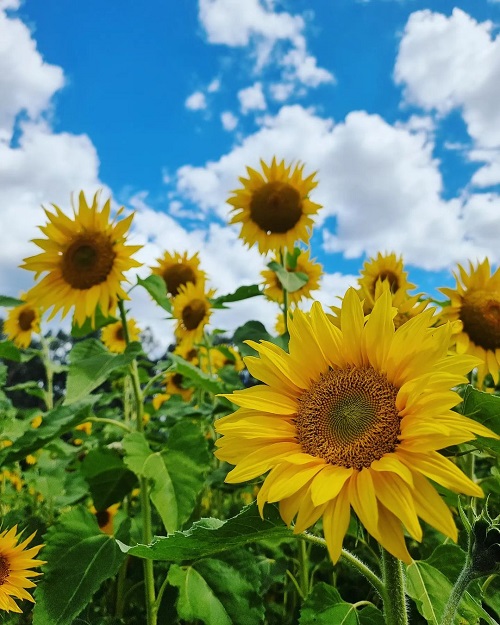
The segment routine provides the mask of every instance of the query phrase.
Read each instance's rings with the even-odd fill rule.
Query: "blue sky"
[[[136,210],[133,241],[146,244],[141,259],[150,264],[165,250],[200,252],[203,265],[220,293],[231,291],[239,284],[257,281],[264,263],[255,250],[245,251],[234,230],[225,226],[228,208],[224,201],[247,165],[257,167],[259,157],[304,160],[307,172],[317,170],[320,183],[313,198],[324,204],[312,241],[313,255],[322,263],[327,274],[318,297],[327,305],[353,281],[367,255],[386,250],[402,253],[412,280],[424,292],[453,281],[449,271],[457,262],[489,256],[496,266],[500,257],[500,3],[491,1],[347,0],[284,1],[252,0],[147,1],[63,2],[52,0],[0,0],[0,195],[5,227],[0,235],[1,290],[13,295],[30,286],[30,275],[15,268],[34,249],[29,240],[43,220],[40,203],[68,206],[70,191],[104,189],[119,203]],[[254,302],[216,319],[219,325],[230,327],[246,316],[261,316],[269,325],[275,313],[265,302]],[[162,331],[152,311],[144,313],[145,322]],[[146,300],[139,296],[136,309],[147,312]]]

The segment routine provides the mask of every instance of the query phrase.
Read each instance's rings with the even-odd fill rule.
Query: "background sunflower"
[[[19,348],[26,348],[31,344],[32,333],[40,334],[40,320],[41,318],[40,311],[31,301],[26,303],[11,309],[8,314],[4,324],[4,331],[8,338],[14,342]],[[21,296],[21,299],[25,300],[25,297]]]
[[[123,325],[121,321],[105,326],[101,332],[101,339],[102,341],[109,351],[116,353],[122,353],[125,351],[127,344],[123,329]],[[140,330],[134,319],[127,319],[127,326],[129,342],[140,341]]]
[[[208,322],[211,315],[211,305],[209,299],[214,296],[214,291],[205,292],[205,284],[202,282],[197,284],[189,283],[181,287],[179,293],[173,300],[173,316],[178,320],[175,332],[177,339],[182,342],[185,347],[189,347],[201,340],[204,328]]]
[[[205,273],[199,268],[200,262],[197,253],[189,258],[186,251],[182,254],[175,252],[172,254],[166,251],[163,256],[157,260],[158,266],[152,268],[153,273],[162,277],[165,282],[168,293],[173,297],[178,295],[180,287],[192,282],[195,286],[199,281],[204,282],[205,278]]]
[[[296,260],[296,265],[292,270],[288,265],[286,268],[288,272],[303,273],[307,275],[308,280],[302,287],[295,291],[288,292],[288,302],[292,304],[296,304],[304,298],[311,298],[311,292],[319,289],[322,272],[322,267],[320,264],[310,260],[310,255],[309,251],[300,251]],[[269,269],[265,269],[261,274],[265,281],[264,286],[264,293],[270,300],[283,304],[283,288],[276,273]],[[276,256],[273,260],[279,263],[280,259]]]

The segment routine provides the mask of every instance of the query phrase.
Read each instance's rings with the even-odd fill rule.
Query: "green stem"
[[[284,319],[285,333],[289,332],[288,331],[288,309],[289,305],[288,298],[288,291],[282,284],[283,288],[283,311]],[[287,270],[285,258],[286,258],[286,251],[280,250],[280,258],[283,269]]]
[[[47,388],[44,394],[44,399],[46,406],[46,410],[52,410],[54,406],[53,395],[53,379],[54,373],[50,356],[49,346],[48,342],[45,337],[41,334],[42,354],[42,358],[46,374],[47,384]]]
[[[383,580],[385,588],[384,607],[385,625],[408,625],[408,618],[402,562],[393,556],[382,547],[382,564]]]
[[[124,590],[129,557],[127,556],[123,561],[121,565],[118,573],[117,584],[116,596],[115,615],[118,619],[123,617],[125,602],[125,595]]]
[[[145,587],[147,614],[147,625],[157,625],[157,608],[155,590],[153,561],[148,559],[144,559],[143,563]],[[152,521],[151,506],[149,496],[147,479],[143,477],[139,477],[142,524],[142,540],[144,544],[149,544],[152,540]],[[135,358],[130,365],[130,370],[133,392],[135,400],[136,428],[137,432],[143,432],[144,426],[143,422],[144,400],[140,384],[137,362]],[[119,300],[119,307],[123,330],[123,334],[126,344],[130,343],[126,319],[126,313],[123,300]]]
[[[304,598],[309,594],[309,562],[307,550],[307,546],[305,541],[301,540],[299,543],[299,563],[300,567],[299,572],[299,579],[300,583],[301,593]]]
[[[133,430],[128,426],[126,424],[113,419],[107,418],[94,417],[90,417],[85,420],[88,421],[98,423],[103,423],[112,425],[120,428],[124,430],[128,433],[131,433]]]
[[[471,569],[469,559],[468,559],[458,578],[453,588],[445,608],[441,625],[453,625],[455,614],[461,599],[468,586],[475,578],[475,577]]]

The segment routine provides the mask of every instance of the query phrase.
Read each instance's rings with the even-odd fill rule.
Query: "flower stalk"
[[[382,557],[381,561],[382,565],[383,580],[385,591],[385,595],[383,596],[385,621],[387,625],[408,625],[408,614],[405,593],[405,587],[402,562],[393,556],[386,550],[382,547]]]

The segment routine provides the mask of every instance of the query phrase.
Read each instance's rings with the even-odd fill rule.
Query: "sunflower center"
[[[0,586],[1,586],[5,583],[9,576],[10,572],[9,560],[4,556],[0,554]]]
[[[205,316],[206,310],[205,302],[200,299],[192,299],[190,303],[185,306],[182,311],[182,320],[184,325],[187,330],[193,330],[197,328],[200,324]]]
[[[126,341],[125,340],[125,338],[123,326],[120,325],[116,330],[115,337],[116,340],[122,342]]]
[[[19,326],[22,331],[27,331],[31,330],[33,321],[35,320],[35,311],[31,309],[26,309],[20,313],[18,318]]]
[[[350,367],[345,369],[335,370],[331,369],[320,377],[300,398],[296,421],[298,439],[304,451],[314,456],[322,458],[332,464],[360,470],[386,454],[394,451],[398,444],[398,437],[400,433],[400,418],[395,404],[398,389],[388,382],[385,376],[370,367]]]
[[[387,271],[383,271],[378,275],[377,280],[384,281],[388,281],[390,288],[391,292],[394,293],[398,290],[399,286],[399,277],[393,272],[389,270],[385,270]]]
[[[253,192],[250,204],[250,213],[252,221],[258,225],[261,229],[268,233],[286,233],[295,226],[302,216],[302,202],[299,192],[290,184],[278,181],[274,181],[265,184],[261,187]]]
[[[77,237],[63,254],[62,259],[62,275],[66,283],[75,289],[86,290],[105,281],[112,269],[116,255],[112,240],[103,233],[97,232],[81,234]]]
[[[183,378],[182,374],[178,373],[175,373],[172,377],[172,381],[175,386],[180,389],[183,389]]]
[[[177,295],[180,287],[190,282],[196,283],[196,275],[192,267],[182,263],[177,263],[166,268],[162,275],[167,287],[167,291],[173,296]]]
[[[464,330],[475,344],[487,350],[495,350],[500,348],[500,293],[482,290],[469,290],[464,296],[460,315],[464,326]]]
[[[106,510],[97,511],[95,515],[99,528],[102,528],[106,526],[109,522],[111,518],[109,511],[105,509]]]

